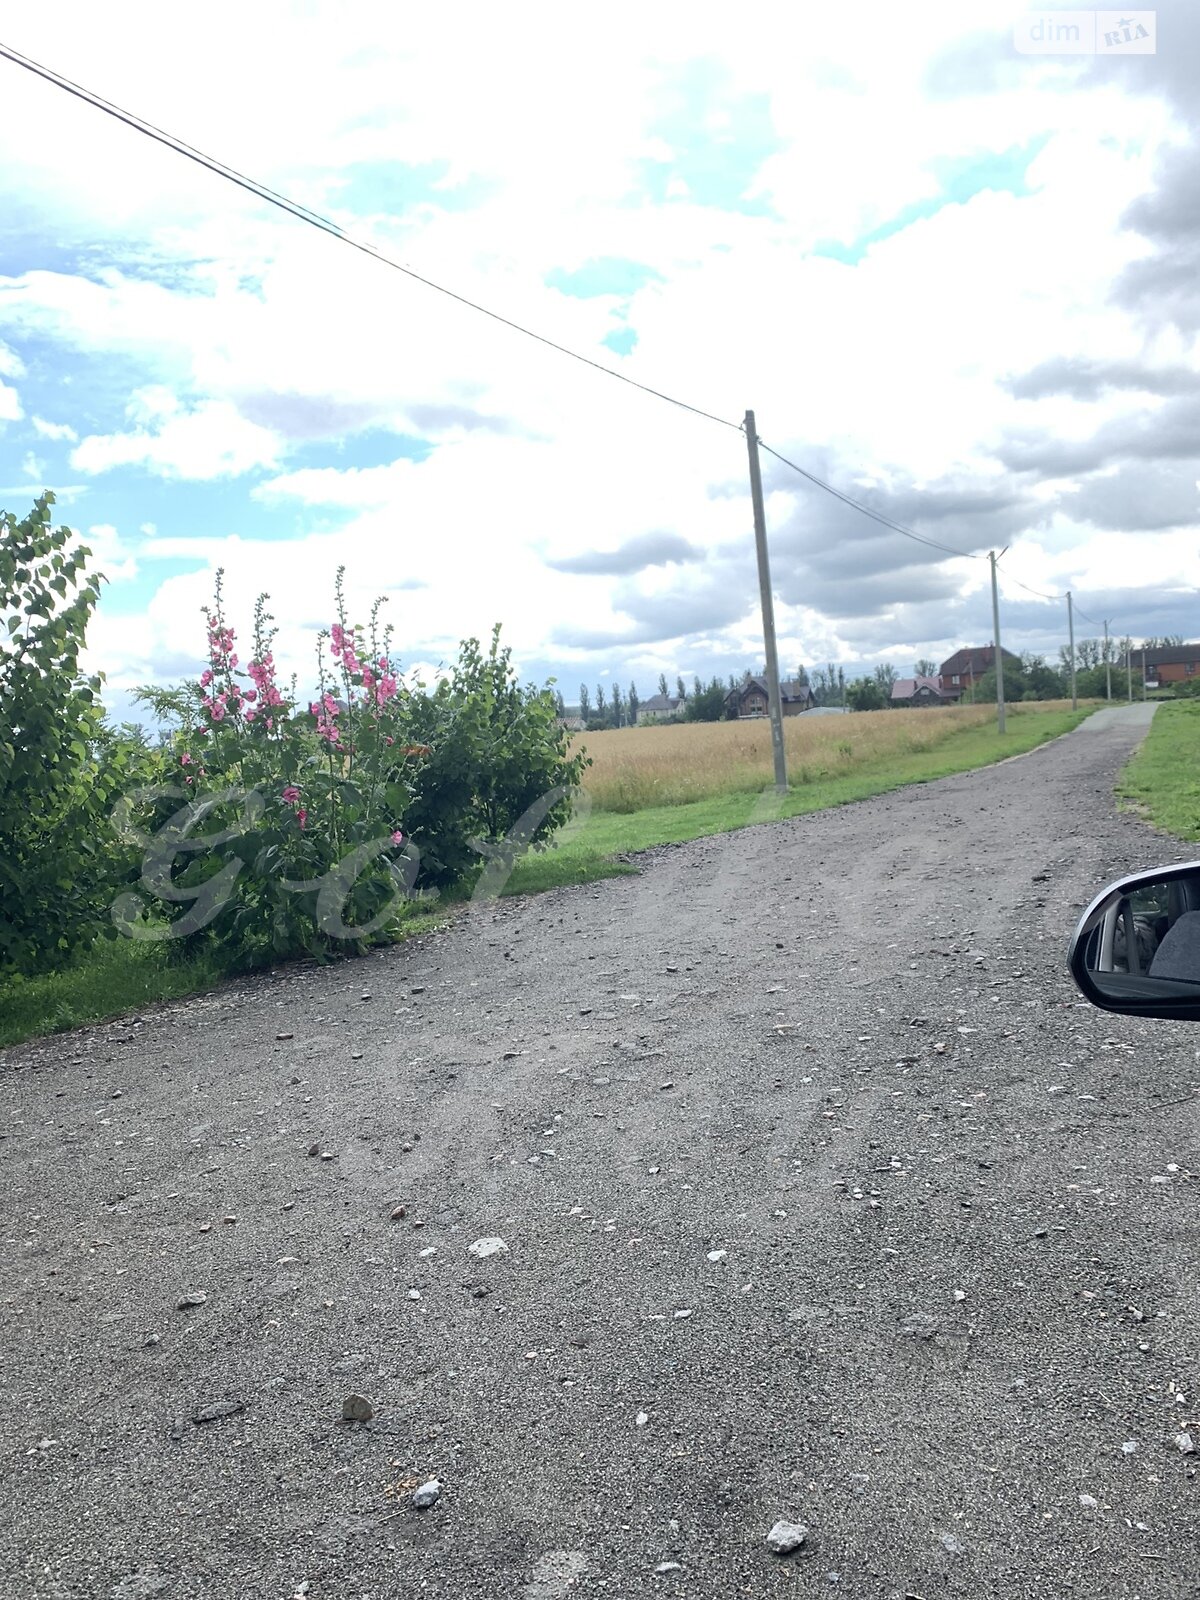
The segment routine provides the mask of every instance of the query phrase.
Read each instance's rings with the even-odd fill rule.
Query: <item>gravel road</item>
[[[291,970],[0,1056],[0,1180],[3,1214],[0,1596],[332,1600],[802,1596],[1129,1600],[1200,1595],[1200,1463],[1175,1442],[1189,1428],[1199,1448],[1200,1029],[1106,1016],[1080,1003],[1063,967],[1079,906],[1115,874],[1190,853],[1114,807],[1113,779],[1147,726],[1148,707],[1109,710],[1029,757],[853,806],[647,854],[639,875],[465,913],[447,929],[349,967]],[[781,1557],[766,1542],[779,1518],[809,1529],[802,1549]],[[438,1502],[416,1511],[409,1491],[436,1477]],[[342,1420],[350,1394],[370,1402],[371,1421]],[[468,1246],[500,1237],[507,1251],[477,1260]]]

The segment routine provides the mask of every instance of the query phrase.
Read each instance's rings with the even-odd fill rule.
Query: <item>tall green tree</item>
[[[80,657],[102,580],[86,571],[91,554],[66,526],[52,526],[53,494],[46,493],[22,519],[0,510],[0,970],[34,973],[57,966],[103,931],[116,935],[106,914],[116,886],[115,841],[109,814],[132,774],[137,749],[104,729],[99,677],[82,673]]]
[[[607,721],[607,702],[605,690],[603,684],[598,682],[596,692],[596,709],[597,717],[602,721]]]
[[[623,727],[625,720],[625,707],[620,685],[614,682],[611,688],[611,694],[610,698],[612,711],[613,725],[618,728]]]
[[[914,665],[914,674],[918,677],[934,677],[938,675],[938,664],[928,658],[919,658]]]
[[[658,693],[666,699],[669,695],[668,680],[665,671],[659,674],[658,687]]]
[[[847,702],[853,711],[863,711],[881,709],[885,704],[885,697],[881,682],[877,675],[862,677],[847,685],[845,690]]]
[[[686,692],[682,675],[678,675],[676,681],[677,692],[678,698],[682,701],[686,699]]]
[[[631,682],[628,693],[627,700],[630,724],[634,726],[637,722],[640,700],[635,683]]]
[[[707,687],[702,686],[697,676],[694,693],[688,700],[684,720],[695,722],[714,722],[726,718],[726,688],[719,677],[714,677]]]
[[[579,712],[581,720],[585,723],[589,720],[591,704],[589,691],[586,683],[581,683],[579,694]]]

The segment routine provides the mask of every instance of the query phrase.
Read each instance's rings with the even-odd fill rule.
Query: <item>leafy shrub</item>
[[[23,520],[0,510],[0,611],[5,623],[0,645],[0,972],[37,973],[59,965],[109,927],[107,912],[114,888],[131,861],[119,851],[109,818],[114,802],[128,784],[149,774],[148,755],[136,742],[105,728],[100,698],[101,679],[81,675],[80,656],[101,580],[86,573],[90,551],[74,543],[71,529],[51,526],[52,494],[46,493]]]
[[[377,604],[366,627],[349,623],[339,572],[335,623],[318,637],[318,694],[306,708],[278,682],[272,646],[276,629],[261,596],[256,609],[252,653],[243,666],[222,608],[220,574],[214,607],[206,612],[210,663],[195,687],[142,695],[150,704],[184,719],[173,752],[173,780],[125,807],[125,829],[145,852],[140,894],[128,894],[114,908],[126,931],[141,938],[172,938],[187,957],[215,945],[228,965],[250,965],[291,955],[357,951],[391,936],[417,889],[437,889],[470,877],[490,855],[512,856],[528,843],[539,849],[567,818],[584,757],[568,758],[553,694],[519,686],[495,631],[487,657],[473,640],[463,644],[456,669],[428,693],[404,687]]]
[[[409,742],[429,749],[415,776],[406,815],[409,836],[420,851],[422,881],[440,887],[470,878],[496,852],[512,854],[527,846],[540,851],[571,815],[571,795],[589,762],[584,754],[568,755],[571,734],[557,723],[557,703],[551,690],[520,685],[511,666],[511,650],[500,647],[498,625],[485,655],[476,639],[464,641],[453,670],[426,695],[414,694],[406,703]],[[522,821],[517,838],[504,843]]]

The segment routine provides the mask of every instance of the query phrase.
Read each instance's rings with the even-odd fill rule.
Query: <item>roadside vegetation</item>
[[[1200,700],[1189,696],[1159,707],[1145,740],[1125,768],[1118,783],[1117,794],[1153,826],[1186,841],[1200,840]]]
[[[767,721],[631,727],[570,738],[553,688],[520,684],[496,629],[487,647],[467,639],[453,665],[430,685],[405,680],[377,605],[366,620],[348,617],[340,580],[318,645],[312,697],[280,681],[273,651],[274,621],[260,596],[251,639],[240,643],[223,611],[221,587],[195,628],[208,664],[196,680],[139,691],[159,737],[134,724],[115,727],[103,715],[101,680],[80,674],[81,651],[100,588],[76,535],[51,523],[52,496],[43,496],[25,519],[0,514],[0,1045],[139,1008],[210,986],[223,977],[302,957],[320,961],[362,952],[426,928],[449,907],[478,894],[531,892],[633,870],[623,858],[639,850],[835,805],[1018,754],[1067,729],[1082,717],[1048,701],[1015,705],[1006,738],[996,736],[989,706],[792,719],[785,727],[791,792],[775,796]]]

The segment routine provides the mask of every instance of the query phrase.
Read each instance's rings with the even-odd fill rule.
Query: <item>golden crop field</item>
[[[654,806],[677,805],[731,793],[760,790],[772,781],[773,771],[769,722],[765,719],[730,722],[671,724],[629,728],[577,735],[571,748],[584,747],[593,762],[584,775],[584,785],[598,809],[626,813]],[[792,787],[842,776],[935,748],[962,733],[994,724],[995,706],[881,711],[784,719],[789,781]],[[1009,708],[1009,715],[1027,715],[1070,707],[1062,701],[1026,703]]]

